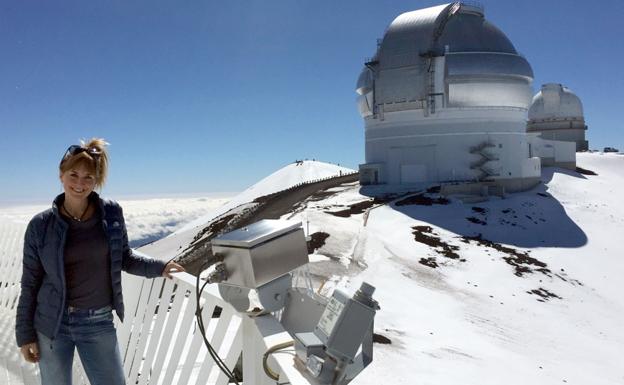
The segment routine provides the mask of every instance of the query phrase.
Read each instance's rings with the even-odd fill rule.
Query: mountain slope
[[[209,211],[205,214],[178,229],[173,233],[157,242],[146,245],[141,250],[151,256],[165,260],[177,258],[186,252],[188,247],[199,233],[213,220],[227,213],[238,213],[253,206],[252,202],[257,198],[279,192],[301,184],[347,174],[353,174],[354,170],[332,164],[316,161],[305,160],[292,163],[271,174],[237,195],[223,205]]]
[[[181,233],[198,226],[202,226],[210,220],[238,206],[252,201],[256,198],[274,193],[302,183],[318,180],[334,176],[348,174],[355,172],[354,170],[336,165],[317,161],[310,161],[306,160],[289,164],[261,180],[234,197],[228,203],[188,224],[179,229],[176,233]]]
[[[624,188],[624,156],[579,154],[579,165],[598,174],[594,176],[554,169],[544,170],[544,185],[523,193],[513,194],[504,199],[493,198],[478,205],[467,205],[453,199],[447,204],[398,204],[400,200],[371,209],[364,228],[360,213],[346,218],[327,216],[328,202],[315,202],[307,216],[315,226],[311,231],[323,231],[329,234],[325,245],[316,252],[344,262],[346,255],[367,267],[346,281],[355,288],[362,279],[377,286],[376,296],[382,307],[376,319],[376,331],[392,340],[392,345],[376,345],[375,361],[354,383],[490,384],[565,383],[619,384],[624,382],[621,354],[624,349],[622,282],[624,267],[620,238],[624,232],[624,208],[616,192]],[[332,271],[325,260],[311,269],[317,273]]]
[[[348,183],[316,193],[297,203],[282,218],[301,220],[308,225],[314,248],[309,269],[318,284],[325,280],[324,291],[327,295],[336,286],[357,287],[363,279],[377,287],[375,297],[382,306],[376,317],[375,332],[390,339],[392,344],[376,344],[374,362],[352,383],[357,384],[516,384],[537,383],[620,384],[624,382],[621,354],[624,349],[624,301],[622,297],[624,266],[620,239],[624,233],[624,208],[618,193],[624,186],[624,156],[578,153],[578,165],[598,175],[546,168],[543,173],[543,184],[531,190],[476,204],[464,204],[450,196],[446,200],[435,193],[419,193],[374,201],[355,183]],[[155,254],[167,249],[167,242],[184,243],[179,233],[151,245]],[[278,189],[267,182],[265,191]],[[189,229],[186,237],[198,231]]]

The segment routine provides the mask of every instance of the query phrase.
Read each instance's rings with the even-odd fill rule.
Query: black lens
[[[99,160],[99,158],[102,153],[99,149],[95,147],[85,148],[79,145],[70,145],[66,151],[61,161],[61,165],[69,156],[73,156],[85,152],[92,156],[95,160]]]
[[[87,150],[82,147],[83,146],[77,145],[72,145],[70,146],[69,146],[62,158],[61,163],[62,164],[69,156],[73,156]]]
[[[77,145],[71,145],[67,150],[65,156],[70,155],[76,155],[76,154],[81,152],[84,151],[81,146]]]

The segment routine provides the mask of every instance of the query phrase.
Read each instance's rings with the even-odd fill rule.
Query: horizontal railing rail
[[[186,273],[177,273],[171,281],[163,278],[148,279],[123,273],[125,319],[123,323],[116,318],[115,322],[127,383],[140,385],[175,384],[193,385],[214,384],[227,385],[229,378],[217,366],[209,354],[195,319],[196,311],[195,277]],[[272,346],[292,339],[271,314],[257,317],[238,312],[220,297],[216,285],[209,285],[200,296],[200,306],[207,339],[223,360],[228,368],[242,376],[241,384],[276,384],[264,372],[262,364],[263,354]],[[0,384],[40,384],[37,366],[26,362],[20,357],[14,335],[16,303],[19,295],[22,266],[22,250],[25,225],[7,222],[0,222],[0,320],[5,332],[0,335],[2,346],[0,362]],[[309,385],[308,381],[294,368],[292,348],[284,354],[275,354],[269,358],[268,363],[273,371],[280,374],[280,383],[288,382],[293,385]],[[74,383],[87,385],[88,381],[77,355],[74,364]]]

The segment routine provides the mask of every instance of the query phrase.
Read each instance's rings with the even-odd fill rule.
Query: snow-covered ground
[[[577,155],[578,166],[598,174],[591,175],[547,167],[543,173],[543,184],[529,191],[476,204],[465,204],[451,196],[448,203],[433,194],[399,198],[384,204],[373,204],[356,183],[347,184],[311,197],[282,217],[309,222],[310,234],[321,240],[311,259],[310,269],[317,282],[328,279],[322,291],[326,293],[339,284],[355,289],[363,279],[377,287],[374,296],[382,306],[376,317],[375,332],[391,339],[391,344],[375,344],[374,362],[354,380],[354,384],[611,384],[624,384],[624,282],[624,265],[622,241],[624,234],[624,206],[620,195],[624,188],[624,155],[585,153]],[[182,247],[210,219],[263,195],[281,190],[297,183],[349,171],[335,168],[319,172],[320,164],[310,162],[309,167],[289,165],[255,185],[223,206],[206,210],[196,221],[148,247],[156,254],[164,255]],[[146,223],[145,228],[161,228]]]
[[[624,190],[624,156],[611,154],[578,154],[578,165],[599,175],[586,175],[561,169],[545,169],[542,184],[532,190],[476,204],[466,204],[451,198],[449,203],[428,205],[428,194],[411,201],[401,199],[370,209],[366,222],[354,203],[367,201],[357,186],[337,188],[335,195],[323,200],[311,200],[299,215],[310,220],[310,233],[323,232],[330,235],[317,253],[331,260],[312,263],[311,271],[321,276],[336,273],[348,274],[346,279],[335,275],[330,279],[355,288],[364,279],[378,288],[375,295],[381,306],[376,318],[375,331],[391,339],[390,345],[375,344],[375,361],[353,382],[357,384],[535,384],[624,384],[624,305],[622,277],[624,273],[621,238],[624,234],[624,205],[618,192]],[[345,218],[346,209],[357,212]],[[329,214],[342,211],[341,216]]]
[[[624,155],[578,154],[578,166],[598,173],[594,176],[556,169],[545,169],[543,185],[529,191],[477,204],[464,204],[453,199],[447,204],[384,205],[371,210],[365,228],[360,214],[344,218],[327,215],[332,206],[354,201],[355,189],[309,206],[307,216],[316,228],[330,234],[324,247],[316,252],[342,260],[351,253],[352,259],[361,261],[368,267],[346,279],[353,288],[363,279],[377,287],[376,296],[382,307],[376,318],[375,331],[391,339],[391,345],[376,345],[375,361],[353,382],[359,384],[397,383],[414,384],[550,384],[565,383],[588,384],[624,384],[624,305],[622,277],[624,273],[621,238],[624,234],[624,205],[618,192],[624,190]]]
[[[624,155],[589,153],[578,155],[578,166],[598,174],[592,175],[547,167],[543,173],[543,183],[532,190],[476,204],[465,204],[451,196],[448,203],[433,194],[401,197],[385,204],[373,204],[356,183],[343,185],[314,195],[282,217],[309,222],[309,233],[321,240],[311,259],[310,270],[317,282],[327,279],[323,292],[328,293],[338,284],[356,289],[363,279],[377,287],[375,296],[382,306],[376,317],[375,332],[390,339],[392,344],[375,344],[375,361],[355,380],[353,384],[566,384],[624,384],[624,301],[622,297],[624,265],[620,243],[624,230],[624,206],[618,193],[624,189]],[[292,177],[293,166],[276,172],[281,178],[267,178],[230,203],[150,247],[157,255],[175,244],[181,248],[202,223],[254,198],[284,188],[272,184]]]

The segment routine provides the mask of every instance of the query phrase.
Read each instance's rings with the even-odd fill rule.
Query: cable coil
[[[263,356],[263,360],[262,362],[263,368],[266,374],[273,380],[278,381],[279,379],[279,374],[274,372],[269,366],[267,361],[268,361],[268,356],[277,351],[294,345],[294,341],[289,341],[287,342],[281,343],[273,346],[266,351]]]

